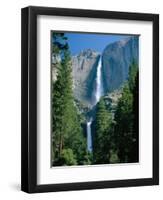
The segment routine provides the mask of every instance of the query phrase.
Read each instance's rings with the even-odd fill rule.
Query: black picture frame
[[[22,9],[21,16],[21,65],[21,105],[21,190],[30,193],[44,192],[65,191],[72,190],[95,189],[106,188],[125,187],[136,186],[159,185],[159,14],[132,13],[124,12],[103,11],[95,10],[69,9],[63,8],[38,7],[32,6]],[[37,183],[37,94],[37,24],[37,15],[47,15],[79,17],[110,19],[136,20],[141,21],[151,21],[153,24],[153,177],[151,178],[130,179],[126,180],[100,181],[55,184],[39,185]]]

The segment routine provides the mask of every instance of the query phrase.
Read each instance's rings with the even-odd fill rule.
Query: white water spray
[[[103,94],[104,93],[103,89],[102,76],[102,64],[101,55],[98,62],[97,70],[96,79],[96,84],[95,99],[95,103],[97,103],[100,99],[100,98]]]
[[[91,125],[92,121],[91,120],[87,122],[87,150],[90,152],[92,152],[92,140],[91,129]]]
[[[100,98],[104,93],[102,79],[102,63],[101,56],[100,56],[97,67],[97,71],[95,83],[96,84],[95,87],[95,105],[100,99]],[[87,150],[90,152],[92,152],[92,138],[91,129],[92,119],[88,121],[87,124]]]

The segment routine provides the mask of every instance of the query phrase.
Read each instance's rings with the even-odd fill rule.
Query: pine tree
[[[128,155],[130,151],[130,148],[132,144],[132,140],[133,122],[133,97],[129,89],[129,88],[128,84],[126,84],[123,89],[122,96],[119,101],[117,107],[115,115],[116,126],[115,127],[115,136],[116,146],[118,150],[118,156],[120,160],[120,162],[129,162],[129,158]]]
[[[52,147],[53,151],[53,165],[64,165],[83,164],[84,160],[84,155],[86,155],[86,139],[85,139],[82,131],[78,113],[75,104],[73,96],[72,85],[73,84],[72,77],[72,67],[71,58],[69,50],[68,45],[63,46],[63,40],[66,40],[63,34],[56,37],[61,37],[61,39],[57,38],[57,42],[55,42],[56,47],[53,49],[60,49],[56,51],[60,53],[61,61],[57,66],[57,80],[53,83],[52,88],[52,129],[53,143]],[[62,41],[60,45],[59,46],[59,41]]]
[[[138,162],[139,160],[139,75],[138,70],[135,78],[135,85],[133,89],[133,123],[134,121],[133,126],[133,128],[132,143],[130,151],[130,156],[129,154],[130,160],[130,162]]]
[[[128,80],[129,87],[131,92],[133,93],[134,91],[133,92],[135,85],[136,77],[138,70],[138,66],[135,60],[134,59],[129,67]]]
[[[137,162],[138,160],[138,67],[134,60],[129,68],[129,76],[128,80],[124,86],[122,92],[122,96],[119,100],[116,110],[115,115],[115,123],[116,121],[115,130],[115,145],[117,149],[118,155],[120,162]]]
[[[56,162],[61,154],[63,143],[63,117],[65,106],[63,103],[64,99],[64,93],[63,89],[65,85],[63,76],[64,74],[63,62],[56,62],[56,66],[55,64],[57,74],[57,78],[56,82],[52,82],[52,144],[52,148],[53,162]],[[67,42],[65,37],[64,39],[64,34],[60,33],[54,33],[53,31],[52,37],[53,35],[52,40],[53,47],[52,50],[54,56],[55,54],[55,58],[59,57],[61,58],[67,49]]]
[[[97,107],[96,117],[95,122],[95,133],[94,140],[93,151],[94,163],[99,164],[105,163],[109,163],[110,155],[110,137],[109,132],[111,125],[112,120],[111,115],[107,110],[103,99],[101,99],[98,104]]]

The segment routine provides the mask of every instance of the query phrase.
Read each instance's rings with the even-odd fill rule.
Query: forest
[[[106,94],[102,96],[95,106],[93,108],[93,119],[91,127],[92,129],[92,151],[88,150],[87,145],[86,122],[87,116],[81,113],[79,103],[75,98],[73,92],[72,62],[70,48],[69,49],[68,39],[64,33],[60,33],[52,32],[52,52],[55,57],[55,64],[54,65],[56,73],[56,80],[51,82],[51,125],[52,133],[51,131],[52,148],[51,150],[52,166],[90,165],[103,164],[126,163],[134,163],[139,161],[139,118],[138,120],[139,112],[139,71],[137,62],[133,59],[129,67],[128,77],[127,79],[120,88],[118,92],[120,93],[118,100],[114,108],[110,105]]]

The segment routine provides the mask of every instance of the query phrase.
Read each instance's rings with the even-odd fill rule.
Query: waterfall
[[[100,99],[100,98],[104,93],[103,87],[102,76],[102,64],[101,55],[98,62],[97,69],[95,83],[95,104],[97,104],[97,103]],[[88,122],[87,120],[87,150],[90,152],[92,152],[92,139],[91,128],[92,120],[91,118]]]
[[[100,98],[103,94],[104,93],[103,89],[102,74],[102,70],[101,72],[102,67],[102,63],[101,56],[100,56],[97,67],[96,82],[95,98],[95,103],[97,103],[100,99]]]
[[[90,152],[92,152],[92,140],[91,129],[91,125],[92,121],[91,120],[87,122],[87,150]]]

